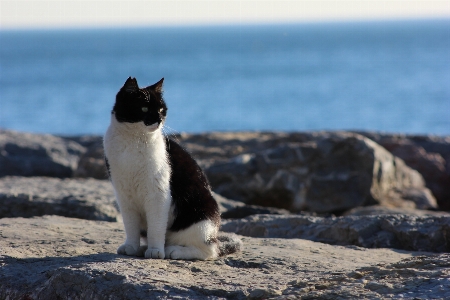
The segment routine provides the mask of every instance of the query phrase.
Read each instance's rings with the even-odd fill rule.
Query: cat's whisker
[[[169,129],[164,132],[171,135],[178,134],[180,133],[175,129],[172,128],[167,125],[164,124],[163,127],[163,132],[165,129]]]
[[[177,143],[181,143],[180,142],[178,138],[178,134],[179,136],[180,132],[166,125],[163,125],[162,130],[167,139],[168,138],[175,140]]]

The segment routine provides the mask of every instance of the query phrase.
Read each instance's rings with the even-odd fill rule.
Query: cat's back
[[[217,203],[212,195],[208,180],[200,167],[188,152],[172,139],[166,138],[166,145],[169,163],[171,167],[171,193],[174,204],[178,213],[170,230],[178,230],[186,228],[192,224],[204,220],[208,219],[219,225],[220,221],[220,216]]]

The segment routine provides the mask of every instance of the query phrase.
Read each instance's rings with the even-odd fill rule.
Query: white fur
[[[164,137],[159,126],[145,126],[142,122],[136,123],[119,123],[113,114],[110,125],[104,137],[104,144],[105,154],[109,162],[111,179],[123,219],[126,235],[126,242],[118,248],[118,253],[128,255],[139,255],[142,251],[140,244],[140,228],[147,228],[147,249],[144,254],[146,258],[205,259],[217,257],[217,244],[207,242],[213,240],[217,235],[218,228],[209,220],[197,223],[184,230],[173,232],[167,230],[173,222],[173,216],[171,206],[170,181],[170,166],[168,162]]]
[[[217,236],[218,230],[217,226],[210,220],[205,220],[192,225],[186,229],[176,232],[167,231],[165,252],[166,257],[174,259],[203,259],[216,258],[218,255],[218,249],[215,240]]]

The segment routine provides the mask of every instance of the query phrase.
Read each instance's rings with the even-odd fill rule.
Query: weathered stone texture
[[[384,147],[394,155],[404,160],[407,165],[416,170],[424,177],[427,186],[436,198],[440,208],[444,210],[450,211],[450,137],[426,136],[411,136],[399,134],[384,134],[369,132],[359,132],[378,143]]]
[[[110,182],[106,181],[91,179],[65,179],[41,177],[5,177],[0,179],[0,218],[9,217],[28,217],[48,215],[56,215],[91,220],[117,221],[119,213],[115,205],[114,193]]]
[[[353,207],[380,204],[396,207],[414,207],[424,209],[437,207],[435,200],[426,187],[420,174],[406,166],[403,162],[372,141],[359,135],[342,133],[321,134],[319,138],[303,143],[292,143],[251,154],[243,154],[227,161],[213,164],[205,170],[215,191],[222,195],[248,203],[289,209],[293,211],[308,210],[322,213],[348,210]]]
[[[122,241],[124,234],[121,223],[82,220],[53,216],[30,218],[0,218],[1,237],[0,242],[0,299],[197,299],[201,298],[218,299],[244,299],[248,298],[265,299],[271,297],[314,297],[321,294],[347,297],[354,294],[358,299],[368,293],[376,297],[399,294],[412,291],[411,296],[422,295],[424,289],[413,285],[425,282],[425,276],[432,275],[427,285],[428,297],[444,295],[450,291],[446,285],[448,256],[428,256],[415,261],[410,258],[425,253],[396,251],[388,249],[369,249],[327,245],[299,239],[253,238],[244,238],[245,250],[239,254],[220,258],[214,261],[195,261],[151,260],[115,255],[115,249]],[[394,277],[381,277],[390,269]],[[401,289],[404,283],[412,289]],[[444,291],[439,287],[439,283],[444,285]],[[379,288],[383,285],[388,285],[384,290]],[[358,290],[352,289],[357,282]],[[412,272],[418,272],[415,279]],[[391,285],[396,288],[388,290]]]
[[[13,175],[22,176],[45,176],[63,178],[72,177],[74,172],[77,167],[79,156],[86,151],[86,148],[75,142],[51,135],[45,134],[32,134],[0,129],[0,177]]]
[[[338,245],[354,245],[369,248],[392,248],[418,251],[441,252],[450,252],[450,216],[426,216],[388,215],[332,217],[328,218],[294,215],[254,215],[243,219],[223,221],[222,230],[228,232],[233,232],[245,236],[271,238],[299,238]]]
[[[101,136],[64,137],[0,130],[0,299],[314,299],[450,299],[450,256],[450,215],[437,209],[447,209],[450,172],[450,141],[448,137],[420,137],[366,133],[330,132],[291,133],[275,132],[246,132],[183,134],[174,136],[198,161],[210,177],[223,218],[222,231],[241,233],[244,244],[243,252],[211,261],[149,260],[115,254],[125,235],[120,214],[116,208],[112,184],[106,179]]]

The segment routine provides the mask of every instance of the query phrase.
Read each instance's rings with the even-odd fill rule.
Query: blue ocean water
[[[102,134],[107,128],[115,95],[128,76],[136,77],[141,86],[151,85],[165,76],[165,98],[169,108],[167,125],[175,131],[188,132],[243,130],[278,130],[293,131],[316,130],[369,130],[423,134],[450,135],[450,20],[431,21],[416,21],[236,26],[61,30],[0,31],[0,127],[24,131],[71,135],[78,134]]]

